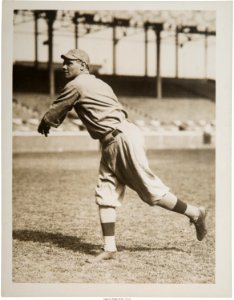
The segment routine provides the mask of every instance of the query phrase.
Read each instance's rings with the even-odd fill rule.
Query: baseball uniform
[[[99,206],[99,211],[104,243],[104,252],[99,255],[95,258],[95,262],[105,259],[111,259],[116,251],[115,235],[116,207],[120,206],[125,190],[126,185],[136,191],[141,199],[151,206],[158,205],[164,208],[186,215],[195,226],[198,240],[202,240],[206,234],[205,220],[206,212],[204,208],[198,208],[182,201],[170,192],[168,187],[150,170],[144,148],[144,135],[136,125],[128,121],[128,114],[118,100],[111,87],[103,81],[97,78],[89,73],[89,57],[85,51],[77,49],[72,49],[66,54],[61,56],[64,60],[63,66],[65,77],[70,79],[58,97],[53,103],[42,119],[38,128],[38,132],[46,136],[49,132],[50,126],[57,127],[61,124],[66,117],[67,113],[73,108],[86,127],[91,137],[100,141],[102,154],[100,162],[98,182],[95,194],[96,198],[96,202]]]
[[[159,199],[168,192],[169,188],[150,170],[144,148],[144,137],[142,132],[134,124],[129,122],[127,118],[127,114],[125,110],[118,100],[111,87],[101,80],[92,75],[87,72],[84,72],[68,83],[59,96],[53,103],[47,113],[45,114],[44,119],[50,126],[58,127],[63,121],[68,111],[74,108],[78,115],[87,129],[92,138],[100,140],[102,147],[102,154],[99,172],[99,178],[96,190],[96,200],[97,204],[107,206],[119,207],[126,185],[136,191],[142,200],[151,205],[155,205]]]

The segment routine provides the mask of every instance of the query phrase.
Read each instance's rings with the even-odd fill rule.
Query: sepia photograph
[[[107,286],[106,295],[133,297],[144,296],[143,287],[149,286],[145,296],[228,296],[231,289],[230,269],[223,270],[226,265],[231,265],[230,240],[225,236],[222,243],[222,228],[229,226],[230,216],[227,211],[230,207],[230,177],[226,181],[226,191],[219,191],[223,186],[219,180],[226,167],[230,152],[228,140],[230,129],[225,126],[226,138],[221,124],[230,124],[231,85],[228,77],[226,93],[220,106],[220,85],[224,80],[218,56],[224,44],[218,39],[223,17],[232,6],[228,0],[218,7],[219,2],[203,1],[203,5],[188,1],[171,3],[115,2],[55,2],[19,2],[4,7],[10,15],[5,31],[11,33],[11,40],[1,50],[10,57],[5,64],[10,78],[8,94],[12,100],[3,97],[3,110],[10,115],[7,121],[11,130],[6,140],[10,151],[3,151],[9,159],[5,179],[10,184],[4,185],[7,201],[3,198],[3,211],[11,213],[7,225],[5,246],[9,246],[7,255],[11,264],[3,263],[3,290],[5,296],[83,296],[83,286],[89,286],[87,295],[99,296],[103,286]],[[220,270],[220,248],[224,253],[224,261]],[[226,48],[226,60],[231,59],[230,49]],[[226,286],[219,282],[227,275]],[[232,21],[230,12],[227,17],[229,27]],[[11,52],[3,49],[11,45]],[[199,287],[193,294],[191,287]],[[225,52],[222,56],[225,64]],[[226,42],[228,38],[220,37]]]

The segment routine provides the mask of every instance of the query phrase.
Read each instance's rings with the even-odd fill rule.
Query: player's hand
[[[38,132],[46,136],[46,138],[49,133],[50,127],[44,120],[45,119],[42,119],[39,125],[37,131],[38,129]]]

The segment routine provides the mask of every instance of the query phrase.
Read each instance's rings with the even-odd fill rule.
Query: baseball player
[[[90,73],[89,70],[90,60],[88,55],[85,51],[78,49],[73,49],[62,55],[63,63],[63,68],[64,74],[68,81],[64,88],[43,117],[38,127],[38,132],[46,136],[49,134],[50,127],[58,127],[63,121],[70,110],[74,108],[77,114],[87,129],[92,138],[100,140],[101,146],[101,158],[99,170],[99,177],[95,192],[96,203],[99,207],[99,213],[103,236],[103,250],[94,258],[88,261],[92,263],[114,258],[117,251],[115,237],[116,208],[121,206],[121,201],[124,195],[126,185],[136,191],[140,198],[149,205],[153,206],[157,205],[171,211],[187,216],[191,223],[195,225],[197,240],[202,241],[207,232],[205,221],[207,213],[205,207],[197,207],[182,201],[176,197],[162,181],[153,173],[149,167],[144,147],[144,136],[138,127],[134,124],[128,121],[128,114],[118,100],[115,94],[110,86]]]

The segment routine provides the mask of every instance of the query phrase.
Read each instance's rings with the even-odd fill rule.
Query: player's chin
[[[64,72],[65,79],[66,78],[70,78],[70,77],[69,73]]]

